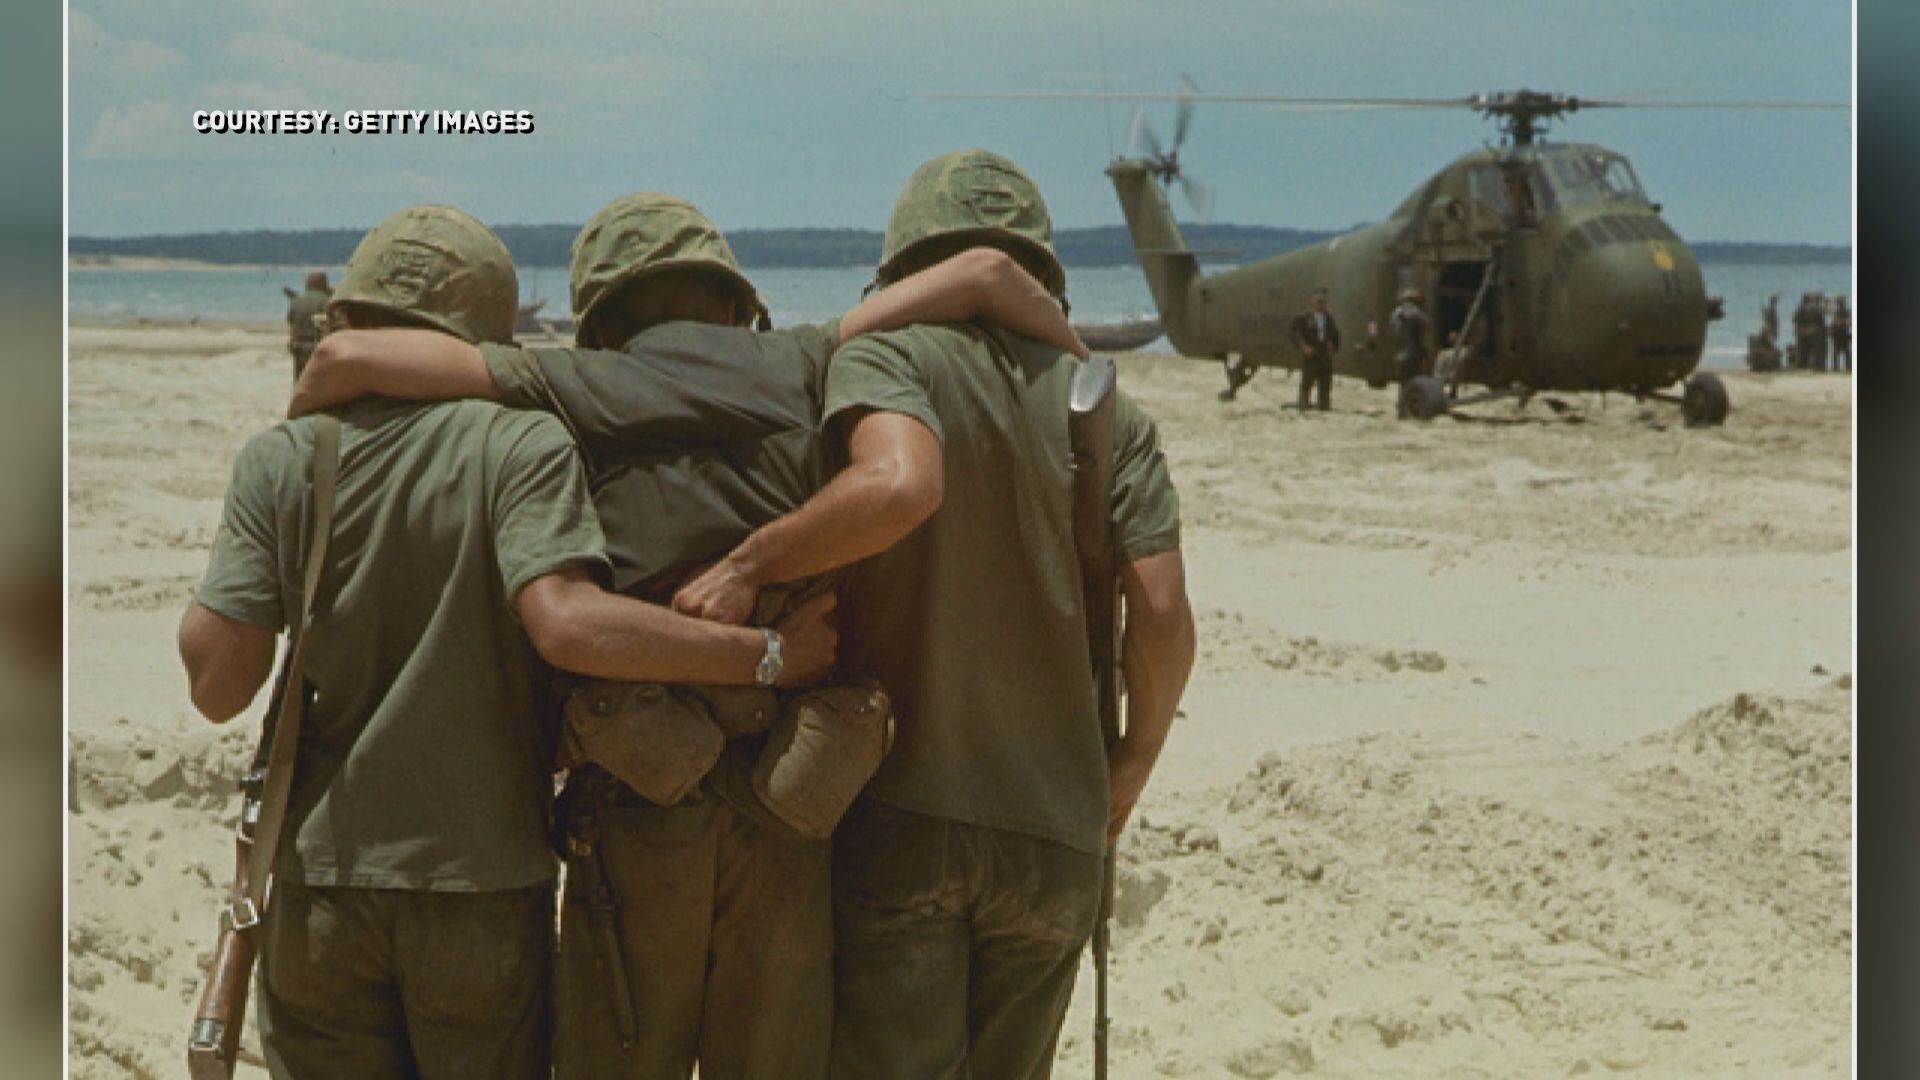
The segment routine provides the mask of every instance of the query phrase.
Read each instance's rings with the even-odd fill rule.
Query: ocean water
[[[280,321],[286,308],[281,286],[298,288],[304,271],[295,269],[226,269],[153,271],[76,269],[69,274],[70,311],[87,317]],[[1703,268],[1709,294],[1724,296],[1727,318],[1710,324],[1704,367],[1743,368],[1747,335],[1760,329],[1760,307],[1768,293],[1780,293],[1783,333],[1791,335],[1791,313],[1800,294],[1811,289],[1852,297],[1851,267],[1837,264],[1706,264]],[[857,302],[871,274],[861,267],[752,270],[752,274],[778,325],[821,321],[839,314]],[[1107,322],[1153,315],[1154,309],[1142,275],[1135,267],[1069,268],[1071,312],[1077,321]],[[568,291],[565,267],[520,267],[522,302],[545,299],[544,314],[558,316],[567,313]],[[1148,351],[1170,351],[1163,337],[1150,346]],[[337,281],[342,267],[328,269]]]

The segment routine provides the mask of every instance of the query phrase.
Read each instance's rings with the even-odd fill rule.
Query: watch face
[[[783,659],[781,649],[782,644],[776,632],[766,631],[766,652],[755,668],[755,682],[763,686],[769,686],[778,678],[783,666]]]

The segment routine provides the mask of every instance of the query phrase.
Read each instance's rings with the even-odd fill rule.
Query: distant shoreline
[[[293,265],[254,264],[248,263],[223,263],[199,259],[149,255],[92,254],[76,253],[69,256],[67,262],[68,270],[160,272],[171,271],[249,271],[305,273],[305,268]]]
[[[314,263],[224,263],[196,259],[143,255],[75,255],[68,258],[68,271],[123,272],[178,272],[185,271],[283,273],[295,279],[316,268],[337,267],[344,264],[323,261]],[[1815,251],[1718,251],[1711,245],[1692,245],[1696,258],[1705,265],[1797,265],[1848,266],[1852,260],[1852,249],[1819,249]],[[823,265],[776,263],[754,263],[741,260],[747,272],[778,269],[869,269],[863,266]],[[1064,261],[1066,269],[1102,269],[1126,263]],[[566,271],[565,264],[521,263],[522,267]],[[299,285],[294,279],[288,287]]]
[[[303,272],[314,267],[342,267],[362,234],[355,229],[295,230],[114,237],[70,237],[69,268],[110,270],[235,269]],[[870,269],[878,258],[883,238],[878,231],[847,229],[741,229],[728,235],[736,256],[748,271],[770,269]],[[1199,250],[1234,251],[1241,264],[1297,249],[1340,235],[1336,231],[1224,224],[1189,224],[1182,230],[1188,245]],[[1702,262],[1726,264],[1782,263],[1816,265],[1850,264],[1852,246],[1740,241],[1701,241],[1688,244]],[[1054,236],[1054,249],[1068,268],[1135,266],[1132,241],[1124,226],[1059,229]],[[505,225],[496,230],[519,265],[529,267],[566,267],[576,227],[565,225]]]

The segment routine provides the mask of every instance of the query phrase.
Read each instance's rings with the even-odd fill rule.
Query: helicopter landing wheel
[[[1401,390],[1400,413],[1403,418],[1410,418],[1421,421],[1428,421],[1447,412],[1449,405],[1446,389],[1439,379],[1429,376],[1417,376],[1402,385]]]
[[[1729,398],[1725,386],[1718,376],[1707,372],[1698,372],[1686,379],[1681,404],[1682,414],[1687,427],[1719,426],[1723,425],[1730,410]]]

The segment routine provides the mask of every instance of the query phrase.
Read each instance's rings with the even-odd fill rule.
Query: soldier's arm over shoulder
[[[944,500],[944,460],[940,426],[926,382],[904,340],[888,335],[869,335],[855,340],[835,356],[829,369],[823,422],[846,464],[801,507],[759,528],[731,552],[680,589],[673,600],[676,611],[709,619],[744,620],[760,587],[836,569],[891,547],[932,515]],[[947,331],[923,327],[912,340]]]
[[[759,333],[746,328],[674,322],[640,337],[623,350],[482,346],[482,350],[505,403],[541,408],[561,416],[589,454],[666,450],[754,441],[812,417],[795,418],[783,389],[789,381],[804,380],[805,372],[777,368],[795,362],[794,352],[824,354],[831,349],[830,339],[817,327]]]
[[[337,330],[320,340],[299,380],[289,406],[289,416],[300,416],[370,395],[429,401],[475,398],[498,400],[501,396],[477,347],[441,331],[412,328]]]
[[[1178,549],[1180,545],[1179,501],[1154,421],[1130,396],[1120,393],[1116,415],[1114,484],[1112,500],[1112,520],[1123,561],[1131,562],[1162,552]]]
[[[839,322],[838,335],[843,342],[870,331],[896,329],[915,322],[934,323],[979,320],[996,324],[1021,335],[1085,358],[1089,351],[1074,333],[1060,304],[1011,256],[993,247],[971,248],[901,280],[862,301]]]

